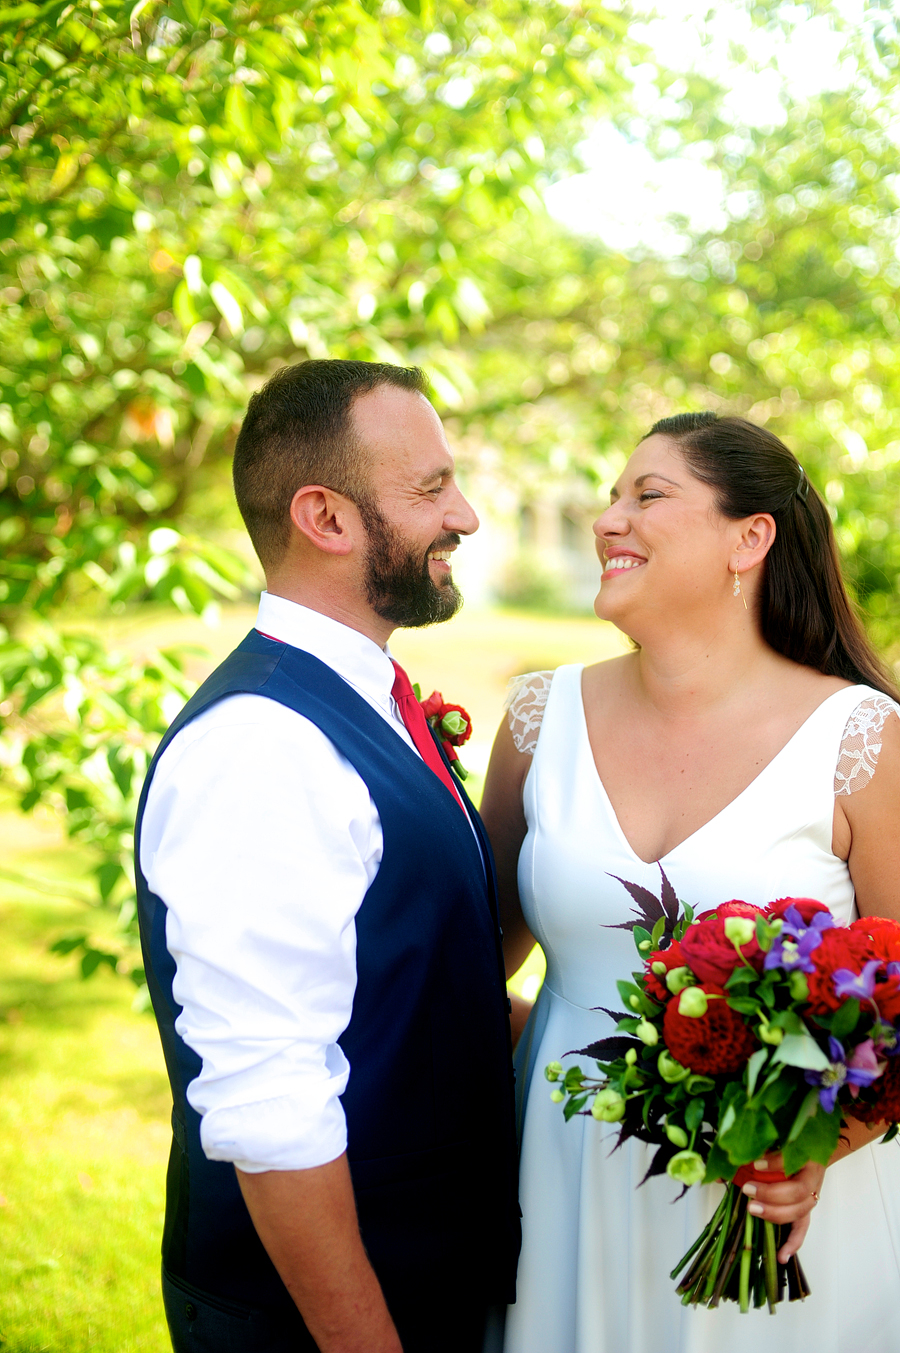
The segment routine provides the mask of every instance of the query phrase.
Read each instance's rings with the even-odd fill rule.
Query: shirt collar
[[[282,597],[262,591],[255,628],[273,638],[310,653],[328,666],[358,691],[366,693],[388,708],[395,674],[389,652],[360,632],[328,616]]]

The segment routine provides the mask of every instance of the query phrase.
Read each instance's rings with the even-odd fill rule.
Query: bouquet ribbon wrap
[[[790,1177],[779,1171],[768,1170],[764,1171],[757,1171],[751,1163],[740,1167],[735,1174],[732,1181],[737,1188],[742,1189],[744,1184],[749,1182],[760,1183],[778,1183],[785,1182]]]

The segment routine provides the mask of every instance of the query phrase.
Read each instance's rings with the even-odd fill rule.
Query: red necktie
[[[408,676],[402,667],[394,661],[395,679],[391,693],[397,705],[404,723],[416,747],[425,763],[451,792],[461,808],[465,811],[451,773],[441,757],[420,704],[414,692]]]

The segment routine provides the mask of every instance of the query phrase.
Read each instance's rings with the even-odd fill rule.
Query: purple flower
[[[764,970],[779,968],[788,971],[800,970],[808,973],[815,970],[810,955],[820,945],[823,932],[836,924],[828,912],[816,912],[807,926],[798,910],[793,904],[784,911],[782,929],[764,961]]]
[[[819,1101],[824,1111],[830,1113],[834,1111],[838,1093],[845,1083],[849,1086],[851,1097],[856,1098],[860,1087],[870,1086],[883,1072],[884,1064],[878,1062],[872,1038],[868,1039],[858,1045],[848,1059],[841,1043],[833,1037],[829,1037],[829,1051],[831,1059],[829,1067],[822,1071],[805,1071],[805,1078],[808,1084],[820,1086]]]
[[[836,995],[856,997],[862,1000],[873,1000],[875,985],[875,975],[882,964],[880,959],[875,959],[866,963],[861,974],[857,974],[847,969],[836,970],[833,974],[833,978]]]

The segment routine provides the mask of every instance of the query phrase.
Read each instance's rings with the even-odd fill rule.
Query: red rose
[[[740,900],[731,900],[716,907],[705,911],[696,916],[695,920],[700,921],[706,918],[714,916],[724,919],[730,916],[736,916],[754,920],[757,916],[765,914],[762,909],[753,905]]]
[[[472,735],[472,723],[470,715],[464,708],[456,704],[445,703],[440,706],[438,721],[438,731],[446,741],[457,747],[463,745]],[[451,712],[457,712],[467,725],[461,733],[450,735],[441,727],[444,717]]]
[[[430,719],[439,713],[443,705],[443,697],[441,693],[437,691],[433,691],[429,697],[420,701],[421,706],[426,719]]]
[[[740,1014],[729,1007],[721,988],[713,984],[703,984],[702,991],[722,999],[710,999],[706,1014],[698,1018],[679,1015],[677,999],[670,1001],[666,1008],[663,1022],[665,1044],[673,1058],[696,1073],[715,1075],[740,1071],[759,1043]]]
[[[724,986],[734,969],[742,964],[734,944],[725,934],[725,916],[708,914],[687,928],[681,940],[681,948],[688,966],[701,983],[710,982]],[[764,956],[755,937],[742,946],[741,953],[754,966],[760,969],[764,960]]]
[[[447,745],[454,747],[462,746],[472,735],[472,720],[467,711],[461,706],[444,701],[441,692],[433,691],[429,698],[419,701],[426,718],[433,725],[448,751]],[[464,722],[465,727],[458,733],[449,732],[443,726],[443,721],[447,715],[456,712]],[[450,760],[459,759],[451,754]]]
[[[662,963],[665,967],[667,973],[674,968],[688,966],[678,941],[673,941],[669,948],[652,952],[645,962],[645,988],[650,996],[661,1002],[667,1001],[671,995],[665,981],[666,974],[658,975],[652,971],[653,963]]]
[[[838,969],[848,969],[856,973],[861,972],[867,960],[872,958],[868,936],[849,927],[835,926],[823,932],[821,943],[809,954],[814,970],[806,974],[809,988],[809,1006],[811,1013],[821,1015],[836,1011],[844,1002],[845,998],[836,996],[833,975]]]
[[[888,1059],[886,1069],[869,1090],[861,1091],[860,1096],[854,1102],[851,1111],[853,1116],[869,1123],[888,1122],[886,1123],[900,1122],[900,1056]],[[865,1096],[873,1096],[869,1100]]]
[[[782,918],[788,907],[795,906],[802,918],[805,925],[809,925],[813,917],[816,913],[829,911],[828,907],[814,899],[785,897],[772,902],[765,910],[770,919]]]

